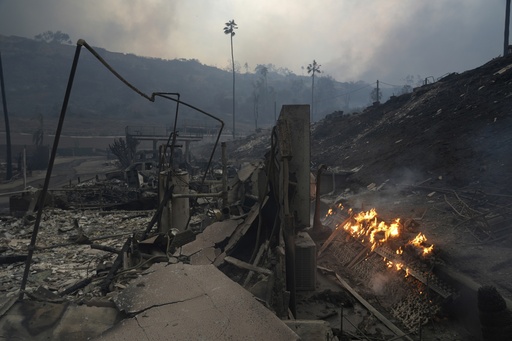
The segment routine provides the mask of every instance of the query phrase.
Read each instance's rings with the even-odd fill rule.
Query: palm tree
[[[307,67],[307,72],[309,73],[307,74],[312,73],[312,91],[311,110],[311,120],[314,121],[314,112],[313,108],[314,100],[314,87],[315,73],[321,73],[320,68],[321,65],[319,63],[318,65],[315,59],[311,65],[310,63]]]
[[[233,124],[233,139],[235,139],[235,64],[233,50],[233,37],[235,34],[235,29],[238,29],[237,25],[234,20],[231,20],[226,23],[225,22],[224,33],[230,35],[231,47],[232,66],[233,76],[233,86],[232,90],[233,96],[233,106],[232,110]]]

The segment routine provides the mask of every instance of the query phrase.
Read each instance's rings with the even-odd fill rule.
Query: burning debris
[[[427,238],[423,232],[404,227],[400,218],[393,219],[390,224],[380,219],[376,209],[356,213],[351,209],[345,209],[344,205],[338,204],[329,209],[322,224],[333,227],[333,232],[320,248],[319,254],[328,257],[334,257],[343,267],[344,271],[350,269],[354,276],[373,284],[380,296],[385,296],[393,293],[394,297],[388,309],[411,331],[417,331],[420,326],[427,323],[440,312],[441,303],[453,294],[453,290],[446,284],[441,282],[432,271],[435,265],[434,244],[428,244]],[[404,271],[406,279],[393,278],[383,272],[382,267],[378,262],[379,257],[386,268],[395,271]],[[400,287],[400,282],[405,280],[409,285]],[[379,277],[386,284],[379,284],[375,282]],[[438,297],[433,297],[434,292]]]
[[[389,249],[394,249],[393,254],[393,260],[389,260],[384,256],[384,260],[389,268],[393,268],[406,271],[406,277],[408,274],[408,268],[403,266],[405,260],[414,258],[414,255],[420,255],[425,258],[433,254],[434,245],[428,245],[426,236],[420,231],[413,239],[407,240],[406,235],[410,234],[400,222],[400,218],[395,219],[391,224],[379,219],[376,209],[373,208],[368,211],[362,211],[355,214],[352,209],[348,209],[347,214],[350,216],[340,223],[335,223],[334,230],[332,234],[324,244],[320,250],[320,254],[328,247],[339,231],[343,230],[367,248],[372,252],[384,246]],[[327,211],[326,224],[340,219],[332,216],[343,214],[343,205],[338,204],[335,210],[331,208]]]

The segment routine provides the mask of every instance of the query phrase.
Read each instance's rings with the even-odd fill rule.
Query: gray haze
[[[251,72],[257,64],[271,64],[289,69],[298,74],[306,74],[305,67],[315,59],[321,66],[322,73],[329,75],[340,81],[363,81],[373,82],[377,79],[392,84],[404,84],[404,78],[408,75],[432,76],[436,78],[450,72],[459,72],[477,67],[502,53],[506,0],[430,0],[426,1],[400,0],[280,0],[66,0],[0,0],[0,34],[30,37],[48,30],[68,32],[74,42],[81,37],[92,45],[115,51],[168,59],[180,58],[197,59],[204,64],[225,68],[229,66],[230,52],[229,36],[223,33],[224,23],[231,19],[235,20],[239,27],[234,38],[235,58],[244,73],[243,64],[248,63]]]

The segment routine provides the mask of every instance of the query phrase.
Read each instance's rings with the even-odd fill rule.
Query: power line
[[[348,92],[339,94],[335,96],[323,99],[314,102],[317,103],[327,101],[336,98],[351,94],[369,87],[377,83],[375,81],[374,83],[368,84],[360,88],[352,90]]]
[[[399,87],[397,88],[404,86],[402,85],[395,85],[387,83],[383,81],[380,81],[380,83],[390,86],[395,87]]]

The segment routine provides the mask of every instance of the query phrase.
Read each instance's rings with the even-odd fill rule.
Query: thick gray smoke
[[[37,1],[33,0],[0,1],[0,34],[30,37],[47,30],[67,32],[73,39],[84,38],[91,44],[110,50],[168,59],[181,58],[196,59],[204,64],[224,67],[230,56],[230,41],[221,29],[227,20],[235,19],[239,27],[234,38],[235,59],[243,66],[246,62],[252,72],[257,64],[271,64],[289,69],[298,74],[314,59],[322,65],[322,76],[327,74],[340,81],[374,81],[378,79],[393,84],[404,84],[403,79],[408,75],[432,76],[437,77],[449,72],[459,72],[476,67],[502,53],[505,0],[439,0],[423,1],[379,0],[357,1],[324,0],[319,3],[303,0],[285,0],[277,2],[269,0],[253,1],[220,0],[216,1],[192,0],[183,1],[149,0],[76,1],[60,0]]]

